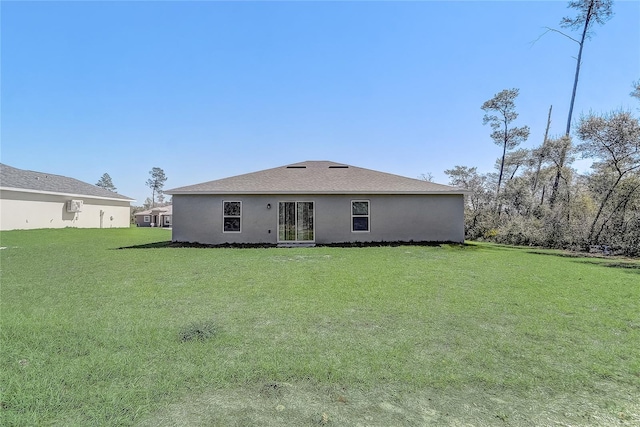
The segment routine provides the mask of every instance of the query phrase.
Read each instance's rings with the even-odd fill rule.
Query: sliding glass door
[[[278,240],[281,242],[310,242],[314,241],[314,202],[279,202],[279,213]]]

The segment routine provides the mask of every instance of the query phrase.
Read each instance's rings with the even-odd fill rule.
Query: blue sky
[[[152,194],[145,184],[152,167],[162,167],[168,178],[165,189],[236,175],[305,160],[331,160],[416,178],[423,173],[432,173],[436,182],[448,183],[444,171],[457,165],[476,166],[482,172],[490,172],[502,150],[489,139],[490,127],[482,125],[482,103],[504,88],[519,88],[517,125],[530,125],[531,137],[521,147],[532,148],[542,142],[549,105],[553,105],[552,136],[564,133],[578,45],[557,34],[549,33],[534,43],[547,26],[557,28],[562,16],[574,14],[565,1],[353,2],[5,2],[1,3],[1,162],[15,167],[64,175],[94,183],[107,171],[120,193],[136,199],[139,205]],[[613,18],[586,43],[574,118],[590,111],[605,112],[620,108],[638,112],[639,105],[630,95],[632,82],[640,78],[640,1],[616,1]]]

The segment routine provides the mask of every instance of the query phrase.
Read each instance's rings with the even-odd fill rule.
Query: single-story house
[[[178,242],[196,242],[206,244],[320,244],[366,242],[464,242],[464,190],[449,186],[328,161],[306,161],[265,170],[173,189],[165,192],[173,196],[173,223],[172,240]]]
[[[76,228],[122,228],[130,226],[130,203],[133,199],[85,182],[64,176],[19,169],[0,163],[0,230],[77,227]]]
[[[134,214],[135,224],[139,227],[171,227],[172,223],[172,204],[167,206],[157,207],[143,211]]]

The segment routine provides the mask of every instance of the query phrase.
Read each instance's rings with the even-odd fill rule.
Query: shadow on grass
[[[615,268],[619,268],[633,270],[638,270],[633,272],[640,274],[640,263],[624,262],[602,262],[588,261],[584,261],[587,263],[606,267]]]
[[[552,252],[532,251],[527,252],[536,255],[554,256],[558,257],[580,259],[582,263],[586,263],[611,268],[617,268],[633,270],[638,270],[636,271],[631,271],[640,275],[640,262],[628,262],[616,260],[611,260],[609,256],[597,255],[590,253],[580,253],[578,252],[574,253],[560,252],[556,253]]]

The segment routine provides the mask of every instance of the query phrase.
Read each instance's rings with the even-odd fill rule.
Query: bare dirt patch
[[[315,387],[310,383],[267,382],[241,388],[215,390],[196,396],[191,396],[167,407],[138,425],[143,426],[313,426],[350,426],[357,427],[372,426],[530,426],[629,426],[640,425],[640,404],[632,401],[612,403],[615,407],[603,408],[594,407],[588,395],[559,397],[551,399],[538,398],[531,400],[506,394],[498,396],[473,389],[459,391],[425,390],[409,393],[385,389],[365,392],[360,390],[337,387]]]

